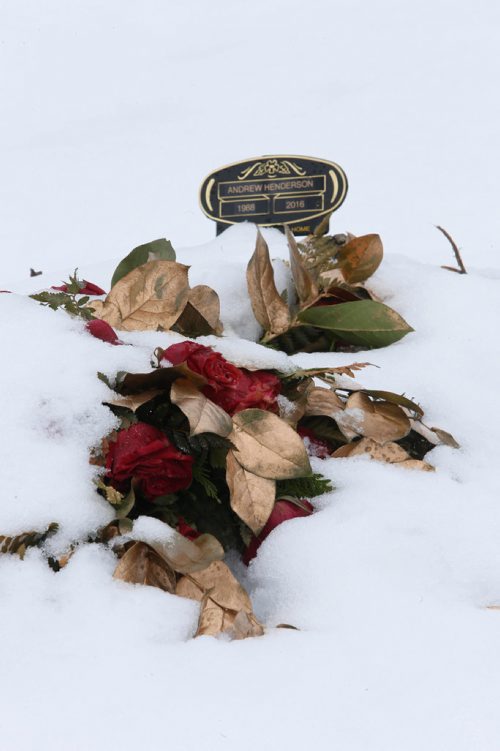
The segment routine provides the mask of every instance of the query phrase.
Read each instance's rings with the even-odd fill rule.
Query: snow
[[[135,245],[164,235],[173,241],[180,262],[190,265],[190,284],[210,284],[220,293],[226,337],[202,337],[235,363],[249,367],[338,366],[357,360],[374,363],[356,376],[358,385],[403,392],[423,405],[426,424],[450,430],[462,448],[437,447],[427,456],[436,473],[410,471],[361,458],[312,460],[314,469],[331,477],[335,491],[315,500],[316,514],[281,525],[266,539],[250,569],[231,561],[268,630],[264,637],[234,643],[208,638],[190,640],[197,623],[197,604],[151,588],[112,580],[113,555],[97,545],[80,545],[67,567],[55,575],[33,550],[23,560],[0,555],[0,666],[0,733],[2,749],[67,751],[148,749],[301,748],[385,751],[498,750],[500,613],[486,606],[500,603],[498,332],[500,309],[499,223],[495,191],[498,169],[497,39],[500,13],[497,3],[401,2],[287,1],[240,3],[94,1],[8,0],[1,6],[0,59],[10,74],[1,81],[0,287],[15,294],[0,294],[2,397],[0,534],[13,534],[59,521],[62,529],[50,544],[60,550],[112,518],[109,507],[94,494],[88,452],[114,424],[103,402],[110,394],[96,372],[147,371],[154,348],[182,340],[176,333],[121,333],[128,346],[113,347],[89,336],[82,322],[41,307],[24,295],[63,280],[78,265],[81,276],[107,288],[116,263]],[[240,158],[272,152],[309,154],[338,161],[347,170],[351,191],[331,226],[334,231],[380,232],[387,255],[369,286],[416,329],[391,347],[349,355],[320,353],[286,356],[256,345],[258,330],[246,296],[245,269],[255,243],[255,227],[241,224],[213,240],[214,228],[197,207],[196,189],[207,171]],[[285,240],[276,230],[266,230],[280,291],[288,285]],[[438,267],[454,262],[445,240],[432,226],[443,224],[460,243],[469,273],[463,277]],[[30,265],[45,273],[30,280]],[[302,630],[277,629],[285,622]]]

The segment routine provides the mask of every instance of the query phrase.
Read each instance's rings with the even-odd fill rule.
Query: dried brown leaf
[[[402,467],[406,469],[415,469],[428,472],[435,471],[435,467],[422,460],[408,459],[404,461],[397,464],[398,467]]]
[[[384,462],[391,463],[400,463],[410,458],[408,453],[400,446],[396,443],[390,442],[382,445],[369,438],[362,438],[360,441],[342,446],[331,455],[336,458],[367,454],[373,459]]]
[[[279,294],[275,284],[274,273],[269,254],[268,246],[259,230],[258,230],[255,250],[247,266],[247,285],[253,311],[256,318],[265,331],[275,335],[283,333],[289,328],[291,321],[289,309],[286,303]]]
[[[305,416],[324,415],[336,419],[336,415],[344,411],[345,404],[335,392],[329,388],[313,387],[308,391],[305,412]]]
[[[305,267],[294,236],[287,225],[285,225],[285,232],[289,247],[290,263],[291,270],[295,286],[299,300],[302,305],[308,305],[318,297],[319,291],[314,279]]]
[[[383,246],[379,235],[375,234],[371,234],[363,236],[356,237],[339,249],[336,258],[344,278],[348,283],[353,284],[365,281],[374,273],[382,261],[383,255]]]
[[[136,584],[142,584],[156,587],[171,593],[175,593],[176,585],[176,578],[175,573],[165,559],[161,556],[149,545],[143,542],[135,542],[125,553],[120,560],[114,572],[113,578]]]
[[[172,402],[179,407],[188,419],[191,435],[197,435],[201,433],[210,432],[226,438],[232,431],[232,421],[230,416],[220,407],[215,404],[205,396],[187,379],[179,379],[172,384],[170,396]]]
[[[176,321],[188,301],[189,290],[188,277],[188,267],[173,261],[158,260],[149,262],[134,269],[116,283],[104,301],[92,301],[88,304],[93,308],[96,317],[106,321],[112,326],[120,330],[168,330]]]
[[[372,402],[367,395],[361,392],[354,392],[348,398],[344,412],[336,418],[341,430],[349,429],[364,437],[372,438],[379,443],[385,443],[389,441],[396,441],[406,436],[411,431],[411,424],[409,419],[402,409],[396,405],[384,401]]]
[[[220,300],[218,295],[211,287],[204,285],[197,285],[189,291],[188,301],[184,309],[175,324],[175,329],[186,336],[219,335],[223,333],[223,328],[220,318]]]
[[[343,416],[343,412],[345,408],[345,404],[332,389],[318,387],[314,387],[308,391],[305,416],[326,416],[331,418],[336,421],[342,434],[349,440],[351,440],[358,435],[358,432],[349,428],[349,425],[344,423],[350,420],[344,421]]]
[[[265,478],[272,479],[288,479],[311,475],[311,470],[307,453],[303,441],[293,428],[277,416],[271,413],[257,409],[247,409],[236,414],[233,418],[233,431],[229,437],[237,450],[236,456],[239,463],[248,471]]]
[[[253,532],[258,535],[268,520],[274,506],[276,490],[276,485],[274,480],[263,478],[245,470],[236,459],[233,451],[228,451],[226,465],[226,480],[230,493],[230,504],[232,509]]]
[[[155,520],[160,527],[162,531],[153,537],[150,533],[143,536],[135,524],[132,532],[134,539],[147,543],[176,571],[180,573],[189,573],[201,570],[210,565],[213,561],[220,560],[224,557],[224,549],[217,539],[213,535],[206,533],[201,535],[194,541],[189,540],[167,524]]]
[[[214,636],[224,633],[234,639],[239,639],[251,636],[261,636],[265,631],[253,613],[251,602],[249,596],[224,563],[216,562],[203,570],[180,579],[177,586],[177,594],[192,599],[201,603],[199,622],[195,636],[208,635]]]
[[[450,433],[439,428],[433,427],[429,429],[439,438],[440,443],[457,449],[460,448],[460,445]]]

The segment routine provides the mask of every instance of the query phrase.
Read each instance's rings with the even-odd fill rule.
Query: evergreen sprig
[[[276,489],[276,498],[283,496],[289,496],[308,499],[332,491],[333,487],[331,481],[319,474],[313,474],[311,476],[278,481]]]

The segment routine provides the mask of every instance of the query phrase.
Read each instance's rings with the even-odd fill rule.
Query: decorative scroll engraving
[[[272,179],[278,175],[297,175],[302,176],[306,174],[306,171],[293,162],[286,160],[269,159],[265,162],[257,162],[242,171],[237,180],[243,180],[247,179],[251,176],[256,177],[260,177],[264,176]]]

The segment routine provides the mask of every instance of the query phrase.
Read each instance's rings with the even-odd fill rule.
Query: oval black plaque
[[[295,235],[310,234],[325,216],[339,208],[346,196],[348,185],[346,175],[340,166],[332,162],[309,157],[285,155],[274,155],[249,159],[228,165],[213,172],[206,177],[200,189],[200,204],[203,211],[209,218],[217,222],[218,233],[229,225],[244,221],[251,221],[264,226],[289,225]]]

